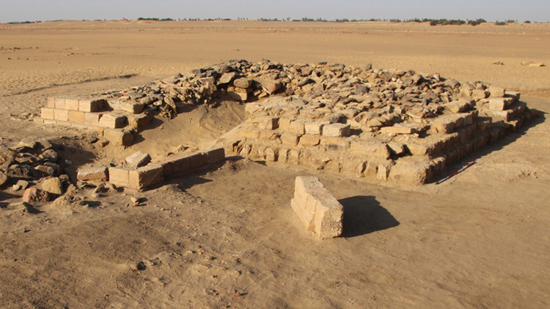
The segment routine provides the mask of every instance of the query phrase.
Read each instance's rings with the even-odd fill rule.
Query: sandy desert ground
[[[41,213],[20,212],[18,193],[3,190],[0,200],[0,308],[296,308],[548,308],[550,304],[550,215],[548,211],[550,180],[550,127],[544,115],[550,111],[550,24],[526,24],[431,27],[427,24],[383,23],[298,23],[239,21],[209,22],[62,21],[17,25],[0,24],[0,142],[11,146],[24,139],[61,138],[75,147],[64,147],[63,156],[75,161],[68,173],[73,176],[79,166],[116,161],[139,149],[158,156],[182,144],[200,148],[239,123],[244,117],[243,106],[224,105],[217,109],[198,109],[143,133],[146,140],[123,151],[113,148],[95,149],[80,137],[85,131],[39,125],[19,118],[23,113],[38,113],[48,96],[82,94],[124,88],[231,59],[260,60],[264,58],[283,63],[315,63],[321,61],[359,66],[371,62],[375,68],[412,69],[467,81],[479,80],[522,92],[522,100],[543,113],[526,126],[448,170],[477,159],[476,166],[440,185],[430,184],[419,187],[371,184],[314,172],[247,161],[230,162],[143,193],[110,193],[100,197],[95,208],[54,202],[37,207]],[[296,175],[316,175],[344,206],[344,237],[322,241],[307,233],[290,207]],[[129,207],[130,197],[138,195],[147,201],[140,207]],[[521,66],[526,61],[546,63],[546,67]],[[139,261],[147,265],[143,271],[133,270]]]

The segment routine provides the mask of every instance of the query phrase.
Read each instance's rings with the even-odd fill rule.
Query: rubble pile
[[[61,158],[56,149],[60,146],[55,146],[47,140],[40,140],[42,141],[22,142],[17,146],[9,148],[4,145],[0,146],[0,188],[5,189],[11,189],[12,192],[23,192],[23,201],[29,203],[50,201],[63,194],[72,186],[69,176],[65,172],[65,168],[73,163],[72,162]]]
[[[137,131],[144,130],[154,116],[171,118],[193,106],[201,104],[215,105],[222,100],[230,100],[246,103],[247,121],[243,124],[240,138],[225,146],[227,152],[257,160],[302,166],[318,170],[325,170],[363,179],[419,184],[429,181],[450,163],[454,162],[496,140],[510,130],[514,130],[536,114],[520,101],[520,94],[481,82],[461,82],[443,77],[438,74],[428,75],[419,74],[411,70],[380,70],[368,65],[357,67],[326,63],[308,64],[283,64],[264,60],[254,63],[243,60],[232,60],[223,63],[195,70],[186,75],[178,74],[168,79],[155,81],[143,86],[108,93],[99,98],[89,99],[59,98],[52,98],[42,112],[42,122],[47,123],[80,123],[95,129],[114,144],[130,146]]]

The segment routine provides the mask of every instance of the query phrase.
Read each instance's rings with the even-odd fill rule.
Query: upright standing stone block
[[[50,120],[54,120],[55,118],[54,109],[50,108],[41,108],[41,118]]]
[[[207,164],[212,164],[217,163],[225,159],[225,151],[223,147],[218,147],[220,148],[216,148],[208,150],[204,152],[206,154],[207,160]]]
[[[291,206],[305,226],[307,230],[312,231],[322,239],[338,237],[342,234],[343,224],[343,207],[316,177],[299,177],[296,178],[295,187],[295,193],[294,197],[291,201]]]
[[[65,109],[67,110],[74,111],[78,111],[79,109],[79,100],[77,99],[70,98],[66,98],[65,101]]]

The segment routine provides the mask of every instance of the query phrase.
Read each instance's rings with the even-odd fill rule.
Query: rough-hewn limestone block
[[[350,147],[350,141],[342,138],[336,137],[322,137],[321,140],[320,145],[324,147],[325,149],[330,150],[342,150],[349,149]]]
[[[369,141],[364,141],[352,143],[350,149],[352,154],[360,156],[368,157],[372,156],[385,158],[383,159],[389,158],[390,152],[386,144],[382,142],[374,140],[367,140]]]
[[[389,179],[392,181],[407,184],[417,185],[425,183],[427,179],[428,174],[429,166],[428,162],[424,160],[406,160],[410,158],[402,158],[399,160],[397,160],[397,165],[392,166],[391,170],[389,174]]]
[[[114,145],[123,146],[127,147],[132,145],[134,141],[134,137],[132,133],[128,131],[120,129],[104,129],[103,134],[103,135],[110,143]]]
[[[300,137],[299,135],[294,134],[287,132],[286,132],[282,134],[280,138],[283,144],[286,145],[290,146],[294,146],[298,145],[298,144]]]
[[[312,231],[318,236],[323,239],[338,237],[342,234],[343,224],[343,207],[316,177],[297,177],[295,184],[295,193],[294,197],[291,201],[291,206],[298,216],[308,231]]]
[[[87,124],[97,126],[99,123],[99,121],[103,114],[99,113],[97,113],[85,112],[84,117],[84,122]]]
[[[66,98],[65,101],[65,109],[67,110],[74,111],[78,111],[79,109],[79,101],[78,99],[70,98]]]
[[[305,134],[305,122],[302,120],[297,120],[290,122],[290,124],[288,130],[289,132],[298,135],[302,136],[301,135]]]
[[[54,108],[56,109],[60,109],[64,110],[66,109],[65,104],[65,98],[63,97],[58,97],[54,98]]]
[[[322,133],[322,129],[324,125],[324,123],[314,122],[309,122],[305,123],[305,130],[306,134],[321,135]]]
[[[319,145],[320,141],[320,139],[319,135],[316,135],[306,134],[302,136],[301,137],[299,143],[301,145],[305,147],[307,147]]]
[[[54,112],[54,119],[60,121],[68,121],[68,111],[63,109],[55,109]]]
[[[120,103],[119,108],[120,110],[129,112],[130,113],[134,114],[138,114],[142,112],[145,106],[144,104],[133,101],[124,101]]]
[[[152,187],[161,183],[164,181],[162,165],[151,164],[134,170],[129,170],[129,188],[137,190],[143,190]]]
[[[101,182],[108,181],[109,177],[108,176],[108,171],[107,167],[94,167],[96,168],[79,169],[77,175],[77,179],[83,181],[97,182]]]
[[[109,113],[105,113],[99,120],[98,125],[103,127],[110,128],[123,128],[127,123],[127,117],[123,115],[113,114]]]
[[[346,137],[350,135],[350,125],[348,124],[335,123],[333,124],[327,124],[323,126],[322,134],[323,136],[336,137]]]
[[[382,127],[380,131],[383,133],[390,134],[410,134],[417,133],[419,130],[418,126],[410,124],[394,124],[396,125],[386,127]]]
[[[139,151],[125,158],[126,165],[130,168],[136,168],[141,167],[146,165],[150,162],[151,158],[148,154]]]
[[[218,147],[220,148],[216,148],[204,151],[205,156],[206,154],[207,160],[207,164],[212,164],[217,163],[224,160],[225,158],[225,151],[223,147]]]
[[[124,168],[114,167],[109,167],[108,171],[109,175],[109,182],[113,184],[118,187],[129,187],[129,170]]]
[[[49,120],[54,120],[55,118],[55,116],[54,109],[50,108],[41,108],[41,118]]]
[[[68,113],[68,121],[78,123],[85,123],[85,112],[83,112],[76,110],[69,110]]]
[[[129,125],[130,126],[134,128],[139,132],[144,130],[151,122],[153,118],[147,115],[140,114],[138,115],[132,115],[128,117],[128,121]]]
[[[85,112],[99,112],[105,109],[108,105],[106,100],[102,99],[80,99],[79,102],[79,110]]]

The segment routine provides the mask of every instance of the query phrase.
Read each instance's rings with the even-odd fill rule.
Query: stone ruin
[[[99,142],[129,147],[138,133],[147,128],[153,117],[173,118],[187,110],[189,106],[205,104],[215,106],[221,101],[234,101],[245,104],[247,118],[238,128],[238,134],[219,140],[224,151],[221,157],[219,148],[196,153],[189,158],[170,157],[142,167],[133,185],[127,175],[138,169],[116,168],[102,169],[101,176],[119,185],[137,189],[145,189],[151,180],[136,180],[144,173],[159,182],[164,177],[181,174],[198,166],[214,162],[209,156],[211,150],[218,161],[228,154],[274,163],[325,171],[374,182],[392,182],[417,185],[431,181],[449,165],[495,141],[508,132],[514,130],[537,114],[520,101],[520,93],[511,91],[481,82],[461,82],[438,75],[422,75],[413,71],[373,69],[370,64],[363,67],[354,67],[341,64],[281,64],[265,60],[255,63],[242,60],[233,60],[206,68],[198,69],[187,75],[178,74],[169,79],[152,82],[142,86],[86,97],[58,97],[49,99],[38,120],[45,124],[61,124],[81,126],[97,131],[100,135]]]

